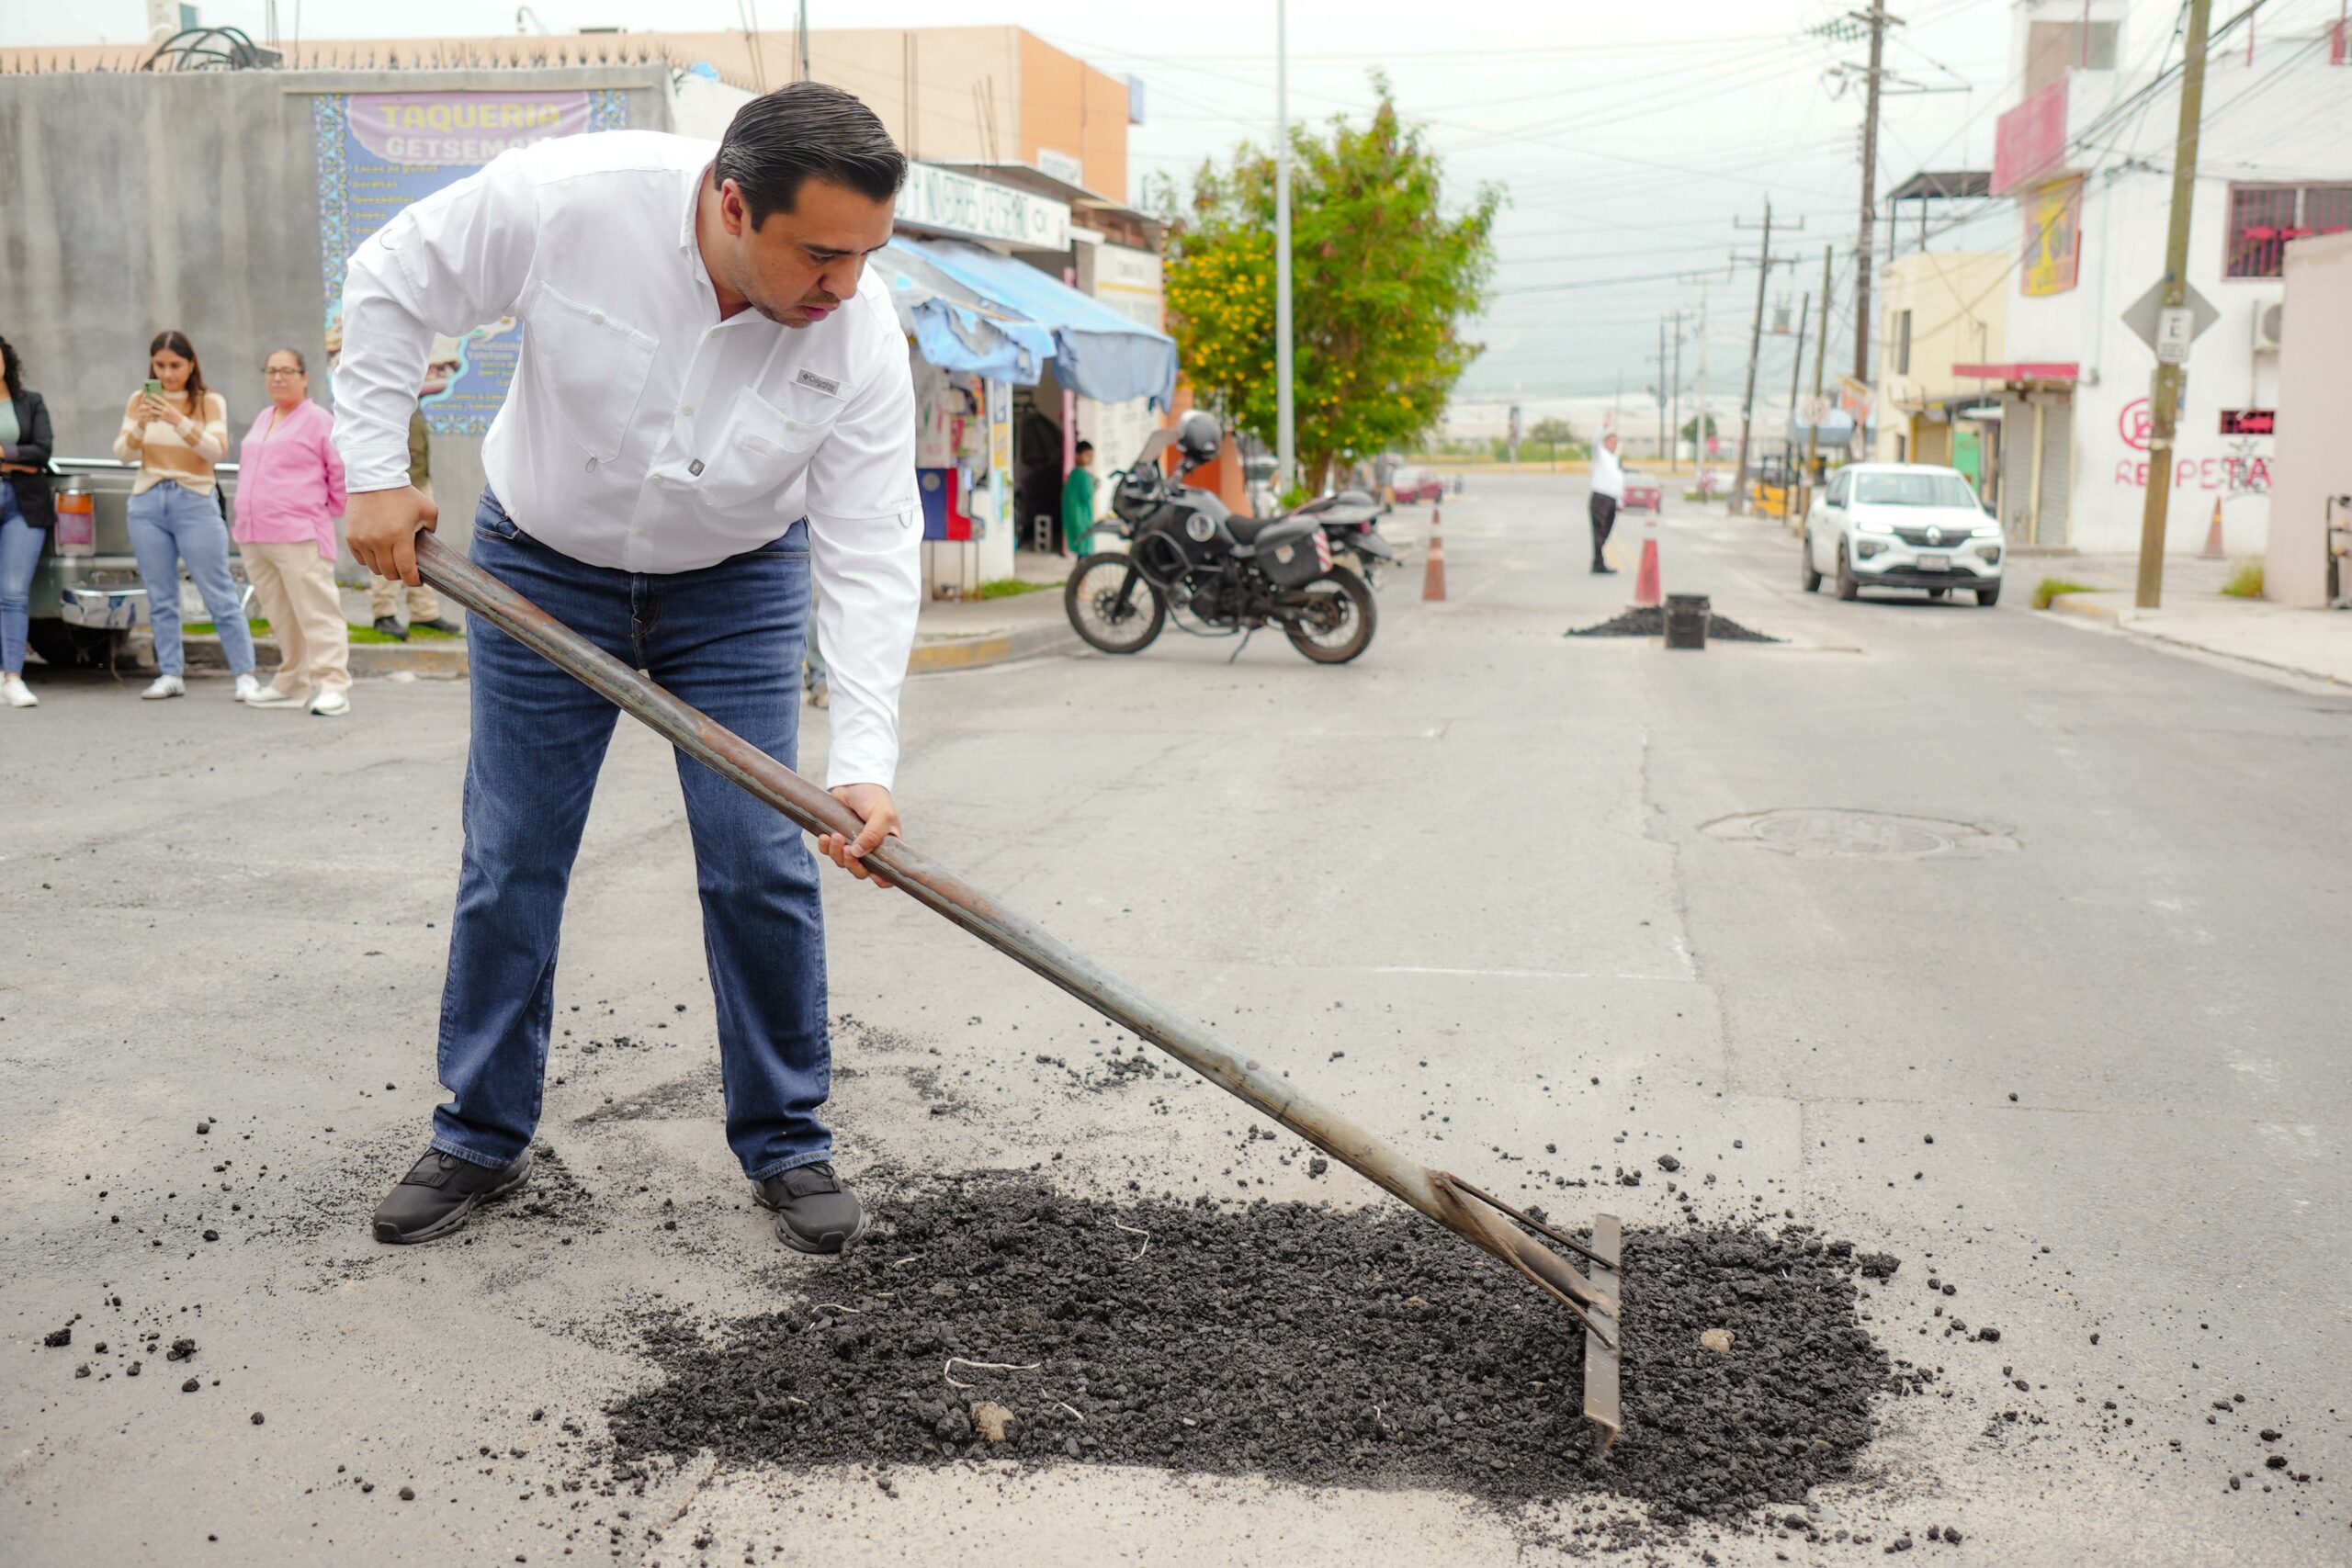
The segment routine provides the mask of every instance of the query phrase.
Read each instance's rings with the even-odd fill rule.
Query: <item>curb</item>
[[[2121,626],[2123,623],[2123,606],[2112,601],[2121,596],[2102,592],[2062,593],[2052,600],[2050,610],[2098,621],[2109,626]]]
[[[963,637],[941,637],[927,642],[919,640],[910,658],[908,674],[912,675],[970,670],[1063,650],[1080,645],[1079,636],[1066,622]]]
[[[354,677],[378,677],[403,671],[426,679],[464,679],[469,672],[469,654],[463,637],[402,644],[353,643],[348,649],[348,669]],[[191,669],[225,670],[227,665],[217,636],[187,635],[183,638],[186,661]],[[281,658],[273,637],[254,638],[257,667],[266,671]],[[129,649],[135,666],[145,671],[155,668],[151,639],[141,636]]]
[[[2052,608],[2074,616],[2105,625],[2138,640],[2185,652],[2287,675],[2321,684],[2342,687],[2349,682],[2329,671],[2311,669],[2273,658],[2215,647],[2174,634],[2143,620],[2122,592],[2064,594],[2053,600]]]

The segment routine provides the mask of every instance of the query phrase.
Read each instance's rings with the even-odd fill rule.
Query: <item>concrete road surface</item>
[[[1489,479],[1444,505],[1450,601],[1420,604],[1419,565],[1384,585],[1379,639],[1353,667],[1315,668],[1269,633],[1244,651],[1170,632],[1140,659],[1064,656],[910,684],[901,797],[916,840],[1159,995],[1188,1005],[1424,1157],[1509,1180],[1489,1151],[1559,1147],[1597,1168],[1680,1156],[1708,1217],[1792,1216],[1905,1260],[1865,1307],[1889,1352],[1945,1369],[1935,1396],[1890,1403],[1862,1482],[1817,1495],[1815,1517],[1871,1546],[1711,1529],[1657,1548],[1659,1561],[1860,1562],[1930,1522],[1965,1527],[1953,1562],[2277,1564],[2351,1561],[2351,1073],[2352,703],[2034,615],[2027,561],[1999,609],[1799,595],[1794,549],[1773,525],[1669,511],[1666,581],[1785,642],[1692,653],[1560,636],[1624,604],[1640,520],[1620,530],[1621,577],[1585,574],[1581,492],[1564,480]],[[345,722],[236,709],[218,679],[167,705],[86,676],[42,682],[43,707],[0,719],[0,1539],[7,1563],[922,1562],[1452,1563],[1550,1560],[1507,1516],[1441,1493],[1356,1493],[1080,1466],[899,1471],[893,1497],[866,1471],[685,1469],[637,1497],[581,1486],[605,1402],[651,1378],[628,1324],[639,1307],[745,1312],[823,1288],[824,1266],[778,1250],[723,1147],[691,862],[671,759],[625,724],[573,885],[543,1132],[569,1174],[446,1246],[379,1249],[363,1221],[421,1145],[455,860],[467,694],[458,684],[363,682]],[[1077,1093],[1036,1055],[1088,1060],[1104,1031],[1076,1005],[906,901],[836,880],[829,892],[842,1165],[914,1172],[1045,1166],[1073,1189],[1382,1201],[1344,1169],[1311,1182],[1287,1138],[1238,1154],[1250,1113],[1204,1085]],[[1607,1194],[1634,1224],[1677,1218],[1657,1180]],[[1997,1347],[1935,1335],[1938,1307],[2003,1329]],[[2262,1468],[2274,1445],[2309,1483]]]

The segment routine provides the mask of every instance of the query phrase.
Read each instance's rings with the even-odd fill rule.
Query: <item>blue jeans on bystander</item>
[[[462,811],[465,841],[437,1044],[440,1081],[454,1098],[435,1111],[433,1147],[480,1165],[507,1165],[529,1145],[540,1115],[562,909],[593,791],[619,710],[524,645],[478,617],[469,624],[472,731]],[[822,910],[815,857],[797,826],[698,761],[677,758],[696,863],[730,1146],[752,1180],[831,1157],[831,1134],[817,1114],[831,1090]],[[583,564],[530,537],[486,491],[476,514],[472,560],[574,630],[788,766],[795,761],[810,576],[805,521],[768,546],[700,570],[646,575]]]
[[[240,592],[229,569],[230,536],[214,497],[165,479],[130,499],[128,527],[141,581],[147,592],[156,661],[163,675],[185,674],[178,569],[183,560],[211,616],[232,673],[251,674],[256,666],[254,646]]]
[[[36,528],[25,520],[11,484],[0,479],[0,673],[21,674],[25,662],[28,625],[28,599],[31,581],[46,540],[47,530]]]

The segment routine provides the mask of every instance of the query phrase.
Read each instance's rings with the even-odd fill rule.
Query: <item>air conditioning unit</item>
[[[2282,300],[2256,304],[2252,317],[2252,339],[2254,350],[2257,352],[2277,352],[2281,347],[2284,307]]]

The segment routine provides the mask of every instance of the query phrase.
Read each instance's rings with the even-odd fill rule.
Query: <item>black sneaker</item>
[[[401,641],[407,640],[408,633],[396,617],[389,615],[377,616],[373,622],[373,630]]]
[[[1616,569],[1602,563],[1595,563],[1591,569],[1591,573],[1595,575],[1617,575]]]
[[[755,1202],[775,1213],[775,1232],[782,1244],[804,1253],[827,1254],[842,1252],[864,1235],[869,1220],[854,1190],[837,1178],[831,1164],[821,1162],[794,1168],[753,1184]]]
[[[437,616],[432,619],[411,622],[410,631],[424,630],[445,636],[456,637],[464,635],[460,626],[443,617]]]
[[[374,1238],[381,1244],[403,1245],[436,1239],[460,1229],[477,1206],[511,1193],[527,1183],[535,1157],[529,1150],[503,1168],[487,1167],[430,1149],[376,1209],[372,1222]]]

